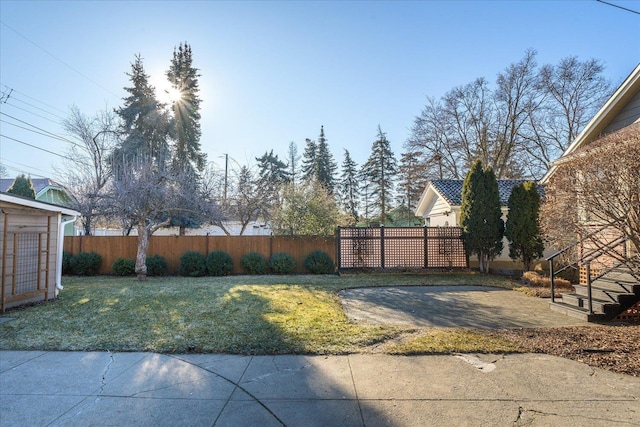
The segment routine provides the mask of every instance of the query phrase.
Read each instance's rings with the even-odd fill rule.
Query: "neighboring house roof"
[[[30,178],[36,196],[36,200],[61,205],[69,205],[73,198],[73,197],[65,187],[58,183],[48,178]],[[0,192],[6,192],[14,183],[15,179],[11,178],[8,179],[4,178],[0,180]]]
[[[569,156],[581,147],[586,145],[598,139],[603,136],[628,126],[634,123],[640,122],[640,63],[636,67],[596,114],[569,146],[560,158],[551,164],[550,168],[540,182],[542,184],[546,184],[564,158]]]
[[[416,216],[424,216],[428,207],[435,196],[441,197],[452,207],[462,205],[462,194],[463,180],[434,180],[428,182],[426,187],[419,201],[415,211]],[[497,180],[501,206],[507,206],[513,187],[528,181],[526,180]],[[538,185],[538,190],[542,195],[542,189]]]
[[[59,212],[64,215],[75,216],[80,216],[80,213],[66,207],[39,201],[28,198],[2,192],[0,192],[0,201],[41,210],[53,212]]]

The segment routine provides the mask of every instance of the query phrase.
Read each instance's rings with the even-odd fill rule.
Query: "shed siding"
[[[640,121],[640,93],[639,91],[611,122],[602,133],[605,135]]]
[[[19,208],[9,203],[0,203],[0,235],[2,243],[0,245],[0,274],[3,285],[4,309],[27,303],[51,299],[55,298],[58,243],[58,214],[34,209]]]

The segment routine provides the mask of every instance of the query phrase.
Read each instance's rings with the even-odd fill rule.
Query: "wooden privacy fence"
[[[338,229],[337,238],[337,256],[339,269],[385,269],[410,268],[414,269],[445,268],[468,268],[469,262],[461,236],[463,230],[458,227],[387,227],[371,228],[349,227]]]
[[[256,252],[262,254],[268,261],[272,254],[281,252],[290,254],[296,261],[295,273],[305,273],[304,261],[311,252],[318,250],[326,252],[335,261],[335,238],[310,237],[260,236],[151,236],[149,241],[148,256],[155,255],[163,256],[167,260],[169,274],[175,274],[178,269],[180,256],[188,251],[197,251],[205,255],[215,250],[224,250],[232,257],[234,264],[233,274],[241,274],[246,273],[242,268],[240,260],[246,253]],[[102,257],[99,274],[109,274],[113,273],[111,266],[116,259],[120,257],[136,259],[138,237],[134,236],[75,236],[64,238],[64,250],[74,255],[80,252],[95,252]]]

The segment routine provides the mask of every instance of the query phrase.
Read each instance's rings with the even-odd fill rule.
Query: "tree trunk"
[[[138,242],[136,259],[135,270],[137,277],[139,281],[146,281],[147,277],[146,257],[147,255],[149,239],[149,235],[148,230],[143,220],[137,224],[138,238]]]

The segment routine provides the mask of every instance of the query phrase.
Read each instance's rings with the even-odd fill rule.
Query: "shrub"
[[[206,266],[208,273],[213,276],[223,276],[227,275],[233,271],[233,261],[231,257],[227,252],[219,250],[220,251],[214,251],[208,254],[206,258]]]
[[[120,276],[124,276],[131,275],[135,274],[135,262],[133,259],[125,258],[120,257],[116,259],[112,265],[112,269],[115,274]]]
[[[67,251],[63,251],[62,262],[62,274],[71,274],[72,271],[71,266],[71,260],[72,256],[71,252]]]
[[[269,263],[269,266],[272,272],[276,274],[288,274],[292,272],[295,268],[296,264],[292,256],[286,253],[276,253],[271,256]]]
[[[205,259],[204,255],[199,252],[195,251],[186,251],[180,258],[180,263],[178,273],[182,276],[188,276],[193,277],[204,276],[206,273],[206,266]]]
[[[252,252],[247,254],[242,257],[241,261],[242,267],[246,270],[251,274],[263,274],[267,266],[266,261],[264,256],[256,252]]]
[[[550,281],[549,277],[542,276],[536,272],[532,271],[528,271],[523,273],[522,279],[525,284],[536,287],[550,288]],[[571,288],[571,283],[568,281],[558,277],[554,277],[554,286],[561,288]]]
[[[305,268],[313,274],[330,274],[334,272],[335,266],[332,260],[328,254],[322,251],[315,251],[308,255],[304,262]]]
[[[94,252],[81,252],[71,257],[70,264],[72,270],[74,274],[79,275],[93,275],[97,273],[102,259],[100,255]]]
[[[166,274],[168,269],[168,266],[165,258],[159,255],[154,255],[146,257],[147,276],[162,276]]]

